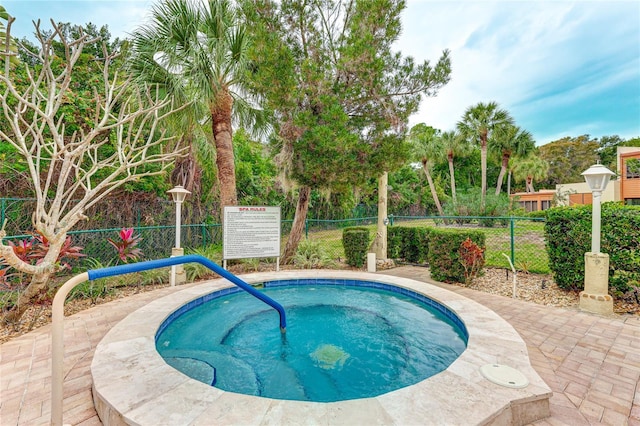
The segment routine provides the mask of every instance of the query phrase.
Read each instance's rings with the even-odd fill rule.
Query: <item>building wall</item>
[[[533,193],[515,193],[510,197],[518,197],[521,205],[528,211],[546,210],[557,193],[557,205],[569,205],[592,204],[592,193],[586,181],[576,183],[558,184],[555,191],[551,190],[543,190]],[[627,174],[625,160],[632,158],[640,158],[640,147],[617,147],[617,179],[610,181],[602,195],[601,202],[618,201],[624,201],[628,204],[640,205],[640,176]]]
[[[552,200],[556,192],[552,190],[542,190],[537,192],[531,193],[527,193],[525,192],[512,194],[512,198],[517,197],[521,207],[525,209],[526,212],[534,211],[545,210],[551,207]]]
[[[558,196],[558,205],[592,204],[592,193],[587,183],[585,182],[580,182],[578,183],[560,184],[556,185],[556,192],[562,196]],[[610,181],[602,195],[601,202],[615,201],[620,198],[615,196],[619,193],[619,180]]]
[[[636,151],[618,152],[618,159],[620,166],[619,170],[620,180],[620,200],[621,200],[628,204],[633,204],[640,205],[640,173],[630,173],[627,169],[626,162],[630,159],[640,159],[640,148],[635,148]]]

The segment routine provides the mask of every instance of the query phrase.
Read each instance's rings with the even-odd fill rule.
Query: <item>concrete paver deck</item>
[[[603,424],[640,426],[640,316],[624,316],[602,317],[573,310],[543,306],[431,281],[426,269],[417,267],[399,267],[383,273],[432,283],[465,296],[493,310],[513,326],[527,344],[532,365],[554,392],[551,402],[551,417],[535,424],[541,425],[562,425]],[[173,288],[166,288],[118,300],[83,311],[65,319],[65,357],[64,422],[76,425],[100,425],[92,401],[90,365],[96,345],[110,328],[131,312],[153,300],[173,292]],[[49,424],[50,415],[51,359],[50,326],[46,326],[0,345],[0,425],[32,425]]]

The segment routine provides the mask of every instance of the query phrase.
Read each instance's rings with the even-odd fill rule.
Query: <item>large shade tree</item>
[[[539,156],[548,162],[549,166],[548,175],[544,180],[544,186],[553,188],[558,184],[562,184],[578,182],[585,182],[581,174],[597,161],[599,144],[597,139],[593,139],[588,135],[582,135],[577,137],[565,137],[539,147],[538,152]]]
[[[506,125],[499,131],[495,133],[489,148],[496,152],[500,156],[501,162],[501,166],[500,173],[497,180],[496,186],[495,195],[499,195],[501,191],[503,180],[509,168],[509,162],[513,155],[521,157],[525,157],[535,149],[535,142],[531,133],[515,125]]]
[[[440,131],[423,123],[420,123],[411,128],[408,138],[412,146],[414,159],[420,162],[428,183],[434,203],[440,215],[444,217],[444,212],[438,196],[437,191],[432,176],[432,169],[435,162],[444,157],[444,149],[442,144]]]
[[[233,2],[226,0],[192,1],[188,0],[164,0],[152,7],[150,22],[133,32],[132,58],[130,64],[132,72],[142,81],[160,83],[167,92],[182,102],[191,102],[193,106],[181,123],[191,135],[198,130],[197,126],[207,118],[210,125],[215,152],[221,207],[237,204],[236,176],[232,138],[232,125],[233,121],[251,128],[260,122],[260,113],[255,107],[256,96],[252,94],[247,83],[249,37],[245,27],[240,20]],[[187,136],[186,144],[191,144],[194,136]],[[206,117],[200,115],[204,109],[207,113]]]
[[[298,189],[298,201],[292,229],[282,258],[284,262],[294,254],[303,231],[312,187],[326,191],[342,190],[363,184],[369,177],[376,177],[385,171],[394,171],[409,155],[404,142],[408,116],[417,110],[422,95],[432,96],[449,80],[450,60],[446,50],[434,67],[427,61],[420,63],[393,50],[393,44],[398,38],[401,30],[400,15],[405,6],[403,0],[341,0],[301,1],[244,0],[243,5],[255,42],[252,56],[256,86],[265,94],[276,128],[274,145],[282,175]]]
[[[481,102],[468,108],[457,125],[458,131],[465,137],[472,142],[478,144],[481,150],[481,204],[484,208],[487,186],[487,162],[488,142],[493,136],[494,132],[505,126],[512,125],[514,121],[506,110],[500,108],[496,102],[483,103]]]
[[[0,72],[0,110],[4,120],[0,129],[0,142],[9,146],[25,163],[36,204],[32,216],[33,228],[42,240],[47,242],[45,251],[37,263],[3,242],[5,230],[0,230],[0,256],[5,264],[33,277],[4,318],[9,321],[18,320],[31,303],[47,293],[50,276],[59,269],[61,251],[68,245],[67,234],[80,220],[86,219],[85,212],[99,201],[125,184],[150,176],[164,174],[181,151],[163,151],[162,146],[168,140],[160,129],[160,123],[175,110],[170,101],[158,97],[158,92],[150,88],[138,90],[116,72],[112,76],[111,68],[117,55],[104,49],[100,59],[94,59],[102,65],[102,74],[91,90],[74,90],[75,86],[86,84],[83,73],[78,78],[75,74],[77,64],[90,59],[82,55],[84,46],[93,42],[86,34],[77,39],[67,40],[62,29],[53,22],[53,32],[42,32],[37,22],[36,34],[41,46],[32,62],[22,64],[29,72]],[[73,107],[79,101],[84,108]]]

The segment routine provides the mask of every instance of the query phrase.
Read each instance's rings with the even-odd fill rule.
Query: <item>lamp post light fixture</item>
[[[170,193],[176,205],[176,215],[175,246],[172,250],[172,257],[176,256],[180,256],[184,254],[184,250],[180,247],[181,239],[181,206],[187,195],[191,193],[182,186],[179,185],[166,192]],[[171,267],[170,283],[171,287],[176,285],[176,276],[177,274],[179,283],[183,283],[185,281],[183,265],[175,265]]]
[[[585,253],[585,267],[584,290],[580,294],[580,309],[586,311],[600,314],[609,315],[613,313],[613,300],[608,293],[609,256],[605,253],[600,253],[601,231],[601,196],[614,173],[601,164],[595,164],[582,173],[592,193],[592,231],[591,252]]]
[[[592,201],[592,240],[591,253],[600,253],[600,243],[601,207],[601,193],[605,190],[610,179],[615,173],[611,171],[601,164],[595,164],[590,167],[586,171],[581,173],[593,194]]]

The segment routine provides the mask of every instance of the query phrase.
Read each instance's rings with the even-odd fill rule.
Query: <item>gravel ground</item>
[[[516,277],[516,298],[523,300],[545,305],[572,308],[577,308],[579,304],[579,292],[560,289],[553,280],[551,275],[528,274],[519,272]],[[469,288],[485,292],[509,297],[513,297],[513,275],[510,270],[507,275],[507,269],[485,269],[483,276],[476,278]],[[618,299],[614,299],[614,312],[618,314],[629,314],[640,315],[640,304],[628,302]]]
[[[577,307],[579,302],[579,297],[577,292],[569,291],[564,291],[557,286],[550,275],[544,275],[521,273],[516,274],[516,298],[540,304],[563,307]],[[509,297],[513,297],[514,288],[513,279],[513,273],[504,269],[496,269],[493,268],[484,270],[484,275],[475,279],[469,288],[485,292]]]
[[[518,273],[516,279],[516,295],[518,299],[545,305],[569,308],[577,308],[579,301],[578,292],[561,290],[554,282],[550,275],[545,275]],[[51,319],[51,309],[49,305],[41,305],[29,309],[19,324],[15,325],[2,325],[0,329],[0,343],[4,342],[49,323]],[[503,269],[485,269],[483,277],[477,277],[469,287],[476,290],[508,297],[513,297],[513,274]],[[141,287],[122,287],[115,289],[108,295],[95,301],[87,300],[70,300],[65,305],[65,315],[69,315],[102,303],[129,296],[144,291],[149,291],[169,285],[161,284]],[[614,303],[614,313],[640,315],[640,305],[636,303],[630,303],[618,299]]]

